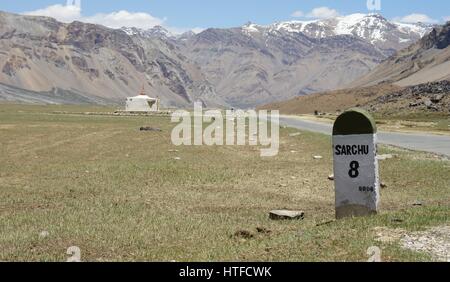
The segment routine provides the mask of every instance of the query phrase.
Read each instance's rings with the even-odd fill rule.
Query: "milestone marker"
[[[377,131],[376,124],[372,116],[362,109],[352,109],[345,112],[337,118],[333,128],[334,179],[335,183],[336,203],[336,219],[347,217],[372,215],[378,213],[379,195],[379,180],[378,161],[376,157],[377,147]]]

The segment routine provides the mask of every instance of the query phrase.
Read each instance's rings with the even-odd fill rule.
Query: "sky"
[[[190,30],[197,32],[210,27],[223,28],[240,26],[248,22],[265,25],[280,21],[320,19],[357,13],[378,13],[391,20],[406,22],[442,23],[450,19],[450,1],[446,0],[325,0],[182,0],[81,0],[16,0],[12,1],[2,0],[0,4],[0,10],[10,12],[24,14],[50,16],[64,22],[70,22],[76,20],[100,24],[114,28],[119,28],[123,26],[132,26],[146,29],[158,25],[163,26],[174,33],[180,33]]]

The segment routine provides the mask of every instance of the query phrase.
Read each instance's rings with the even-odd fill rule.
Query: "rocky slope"
[[[262,109],[273,109],[278,110],[284,114],[313,114],[314,112],[325,113],[332,113],[341,112],[352,107],[361,107],[373,112],[389,115],[395,115],[413,113],[438,113],[450,115],[450,81],[445,80],[443,81],[426,83],[413,86],[403,87],[390,84],[383,84],[366,87],[333,91],[309,95],[282,102],[268,104],[260,107]]]
[[[450,21],[446,25],[434,28],[429,34],[416,43],[407,48],[402,50],[388,60],[384,62],[370,73],[350,84],[350,87],[358,87],[378,84],[381,83],[394,83],[401,86],[409,86],[423,83],[450,79]]]
[[[111,100],[107,98],[102,98],[87,94],[78,92],[74,90],[68,90],[57,88],[50,89],[49,91],[40,91],[38,92],[2,84],[0,82],[0,101],[4,102],[32,104],[53,104],[80,105],[84,104],[88,105],[92,104],[103,105],[107,105],[116,104],[117,101]]]
[[[345,111],[345,110],[356,106],[360,107],[374,103],[377,98],[394,93],[402,92],[403,88],[398,86],[390,85],[377,85],[368,87],[330,91],[321,93],[317,93],[306,96],[299,97],[289,100],[266,105],[259,107],[262,109],[271,109],[278,110],[283,114],[290,114],[294,115],[299,114],[312,114],[316,112],[323,113],[333,113]]]
[[[4,13],[0,13],[0,83],[36,92],[45,92],[57,88],[118,102],[127,97],[136,95],[144,84],[149,95],[161,97],[164,106],[187,106],[195,100],[201,100],[212,105],[225,104],[215,94],[213,86],[205,80],[198,67],[188,61],[169,41],[159,40],[151,40],[139,35],[131,36],[121,30],[114,30],[102,26],[75,22],[66,25],[50,18],[22,16]]]
[[[370,102],[364,105],[369,110],[375,112],[383,111],[387,113],[406,112],[437,112],[450,114],[450,81],[446,80],[443,81],[426,83],[413,86],[406,87],[398,91],[395,91],[386,95],[381,96]]]
[[[281,31],[274,33],[258,36],[249,36],[239,29],[209,29],[187,41],[183,48],[186,54],[200,66],[202,71],[210,82],[216,86],[217,93],[230,104],[242,107],[251,107],[258,104],[281,100],[325,90],[334,89],[350,82],[368,72],[385,59],[386,55],[372,45],[361,39],[353,36],[343,35],[319,39],[309,37],[301,33],[293,34]]]

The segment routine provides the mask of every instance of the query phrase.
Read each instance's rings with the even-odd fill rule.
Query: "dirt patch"
[[[399,242],[403,248],[419,252],[424,252],[430,254],[435,260],[450,262],[450,226],[436,226],[425,231],[415,232],[408,232],[402,229],[391,229],[383,227],[376,227],[374,230],[377,236],[376,240],[385,243],[392,243]]]
[[[258,233],[263,234],[271,234],[272,232],[272,231],[266,228],[262,227],[257,227],[256,229]]]
[[[245,230],[238,230],[240,231],[236,231],[232,237],[237,238],[247,239],[251,239],[255,236],[249,231]]]

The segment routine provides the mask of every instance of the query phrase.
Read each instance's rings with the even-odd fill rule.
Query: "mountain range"
[[[353,82],[350,86],[355,87],[369,86],[384,83],[394,83],[400,86],[410,86],[428,82],[446,80],[450,80],[450,48],[448,48],[450,44],[450,21],[442,26],[438,26],[420,40],[407,48],[403,49],[378,66],[373,71]]]
[[[38,102],[37,93],[41,93],[46,103],[75,103],[81,101],[100,103],[121,103],[125,97],[136,95],[143,86],[150,96],[160,97],[164,107],[186,107],[197,101],[202,101],[208,107],[226,106],[245,108],[322,91],[337,89],[359,80],[397,52],[416,42],[434,28],[428,24],[406,24],[391,22],[377,14],[357,14],[330,19],[304,22],[299,21],[281,22],[266,26],[249,23],[240,27],[223,29],[211,28],[197,34],[190,32],[176,36],[159,26],[146,30],[134,28],[111,29],[98,25],[76,22],[66,24],[47,17],[26,16],[0,12],[0,99],[27,102]],[[62,97],[50,99],[59,93]]]
[[[319,112],[329,112],[340,111],[354,106],[363,107],[370,111],[396,115],[404,113],[419,112],[431,112],[450,113],[450,22],[442,26],[436,26],[431,32],[415,43],[393,55],[367,74],[353,82],[344,89],[319,93],[262,106],[262,108],[277,109],[286,114],[302,114],[311,113],[315,110]]]

